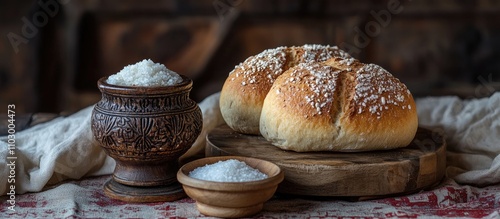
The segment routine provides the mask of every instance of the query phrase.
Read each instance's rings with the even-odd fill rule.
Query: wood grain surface
[[[280,166],[285,173],[285,178],[278,188],[278,192],[287,194],[313,196],[372,197],[412,193],[433,186],[441,180],[445,173],[446,159],[446,144],[442,135],[423,128],[419,128],[415,137],[411,144],[404,148],[384,151],[360,152],[309,152],[301,153],[279,149],[268,142],[262,136],[246,135],[236,132],[224,125],[216,128],[207,135],[206,157],[232,155],[253,157],[270,161]]]

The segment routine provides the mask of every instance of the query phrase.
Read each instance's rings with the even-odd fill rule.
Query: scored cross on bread
[[[286,61],[270,61],[279,65],[267,63],[273,56],[253,56],[259,60],[243,63],[230,74],[221,93],[220,107],[224,119],[233,130],[249,134],[260,134],[274,145],[284,149],[302,152],[309,151],[363,151],[398,148],[408,145],[415,136],[418,124],[415,102],[407,87],[383,68],[374,64],[364,64],[340,51],[336,46],[338,56],[315,54],[315,57],[330,57],[323,61],[307,61],[291,62],[285,60],[301,60],[290,58],[282,58]],[[253,62],[265,62],[267,68],[255,67],[247,72],[243,72]],[[242,83],[250,80],[255,86],[238,85],[232,82]],[[269,72],[279,72],[271,76],[272,80],[265,80]],[[286,57],[292,53],[280,52],[278,56]]]
[[[286,71],[276,80],[265,99],[260,119],[260,133],[271,143],[283,149],[301,152],[310,151],[365,151],[398,148],[408,145],[414,138],[418,124],[415,103],[406,86],[384,69],[374,64],[365,64],[355,61],[347,68],[337,68],[344,60],[335,58],[322,63],[301,64]]]

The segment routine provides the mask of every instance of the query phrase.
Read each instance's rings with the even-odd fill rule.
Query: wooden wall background
[[[98,78],[116,73],[126,65],[148,58],[164,64],[169,68],[194,79],[193,98],[198,101],[220,89],[229,71],[246,58],[268,48],[313,43],[339,45],[352,49],[353,55],[363,61],[376,63],[387,69],[407,84],[415,96],[438,95],[458,95],[465,98],[475,98],[487,96],[500,89],[500,2],[491,0],[466,1],[450,0],[437,1],[427,0],[350,1],[304,0],[124,0],[41,0],[35,1],[19,0],[3,2],[0,9],[0,107],[15,103],[18,113],[29,112],[72,112],[92,104],[101,98],[95,84]],[[36,30],[31,33],[28,22]]]

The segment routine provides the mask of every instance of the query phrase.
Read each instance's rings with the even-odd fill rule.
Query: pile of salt
[[[219,161],[215,163],[196,168],[189,173],[190,177],[203,180],[219,182],[240,182],[255,181],[265,179],[269,177],[260,171],[249,166],[244,162],[233,159],[223,161]]]
[[[121,71],[116,74],[109,76],[107,80],[107,83],[115,85],[128,86],[141,86],[148,87],[167,86],[171,86],[182,82],[183,80],[181,76],[174,72],[166,68],[163,64],[155,63],[151,59],[146,59],[135,64],[124,67]]]

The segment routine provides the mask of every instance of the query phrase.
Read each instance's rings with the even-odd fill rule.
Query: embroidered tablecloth
[[[482,188],[460,185],[451,179],[444,179],[439,185],[430,190],[404,196],[383,198],[364,201],[352,201],[335,198],[318,198],[285,196],[278,194],[266,203],[262,212],[253,217],[258,218],[388,218],[422,218],[439,217],[462,218],[500,218],[500,185],[495,185]],[[0,218],[209,218],[197,212],[194,200],[187,198],[172,202],[142,203],[128,203],[111,199],[104,195],[102,186],[111,176],[102,176],[67,182],[38,193],[29,193],[16,196],[16,203],[15,212],[8,209],[7,197],[3,195],[0,205]]]

